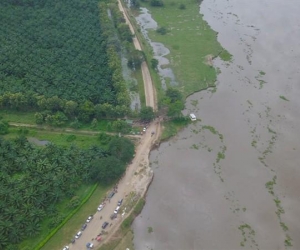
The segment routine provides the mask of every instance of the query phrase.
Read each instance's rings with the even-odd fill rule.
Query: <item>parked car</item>
[[[81,238],[79,237],[83,234],[82,233],[80,230],[75,236],[76,239]]]
[[[69,246],[66,246],[62,249],[65,250],[69,250]]]
[[[108,222],[104,222],[102,225],[102,229],[105,229],[109,223]]]
[[[113,190],[108,196],[109,200],[110,199],[114,196],[115,192]]]
[[[113,213],[110,217],[111,220],[115,219],[117,216],[117,214]]]
[[[93,243],[87,243],[86,246],[88,249],[92,249],[94,247]]]
[[[81,231],[84,231],[86,229],[87,225],[86,223],[82,225]]]
[[[99,211],[100,211],[104,208],[104,204],[102,202],[102,205],[101,203],[97,209]]]
[[[123,199],[120,199],[118,202],[118,206],[121,206],[123,201]]]
[[[191,113],[189,116],[191,120],[192,121],[196,121],[197,119],[195,115],[196,114]]]
[[[71,238],[71,243],[74,244],[75,242],[75,238],[73,238],[72,240]]]
[[[114,211],[115,214],[117,214],[120,208],[120,205],[119,207],[118,205]]]
[[[88,223],[93,219],[93,215],[90,215],[86,221]]]

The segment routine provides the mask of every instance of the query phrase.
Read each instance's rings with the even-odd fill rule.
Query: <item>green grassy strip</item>
[[[92,190],[91,191],[85,198],[78,207],[71,212],[63,221],[63,222],[49,233],[48,236],[35,247],[34,250],[38,250],[42,248],[57,232],[57,231],[63,227],[72,216],[76,214],[79,210],[88,200],[92,195],[96,189],[98,185],[99,184],[95,184]]]
[[[176,135],[178,132],[189,124],[191,123],[189,119],[181,118],[183,119],[175,119],[167,121],[163,123],[163,128],[164,126],[163,132],[161,137],[161,141],[164,141]]]
[[[75,133],[78,131],[74,131],[74,133],[65,132],[61,131],[51,131],[35,129],[28,128],[14,127],[9,127],[9,134],[5,135],[4,138],[9,139],[13,139],[20,136],[21,132],[25,130],[25,135],[29,141],[33,142],[34,144],[39,145],[33,141],[34,139],[42,141],[45,140],[55,144],[59,146],[68,147],[73,144],[83,149],[87,149],[94,145],[105,147],[105,145],[102,145],[97,134],[85,134]]]

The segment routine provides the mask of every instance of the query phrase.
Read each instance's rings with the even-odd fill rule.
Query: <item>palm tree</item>
[[[15,207],[10,206],[8,207],[4,210],[3,217],[7,220],[12,221],[14,217],[15,216],[17,215],[19,211],[17,211],[19,210]]]
[[[7,247],[9,243],[8,239],[9,238],[5,236],[4,233],[1,233],[0,236],[0,249],[5,249],[6,245]],[[3,228],[0,227],[0,231],[3,232]]]
[[[39,222],[38,224],[36,221],[32,221],[28,223],[26,229],[26,234],[31,237],[33,237],[40,233],[41,230],[41,226]]]
[[[10,243],[16,244],[20,242],[24,239],[24,233],[26,232],[19,231],[17,227],[12,227],[8,235],[8,239]]]

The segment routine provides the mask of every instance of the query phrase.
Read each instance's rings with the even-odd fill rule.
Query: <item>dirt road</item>
[[[136,154],[131,164],[127,168],[125,175],[118,183],[118,192],[111,198],[102,211],[98,212],[95,206],[95,211],[94,218],[83,232],[81,237],[73,245],[69,244],[70,250],[82,250],[86,249],[86,244],[89,242],[94,244],[96,249],[102,244],[108,241],[118,229],[122,221],[129,215],[130,211],[126,211],[123,216],[120,214],[124,212],[125,205],[121,208],[117,218],[111,221],[110,216],[114,211],[117,206],[117,201],[124,198],[126,203],[126,197],[132,192],[140,196],[144,196],[153,177],[153,172],[149,165],[149,154],[152,146],[158,142],[161,132],[160,120],[157,119],[151,123],[147,129],[146,133],[142,136],[136,149]],[[156,95],[148,67],[146,62],[143,62],[141,66],[142,73],[144,84],[146,100],[146,105],[153,107],[154,110],[157,110]],[[106,234],[102,238],[102,239],[99,243],[95,238],[102,230],[101,226],[104,222],[108,222],[109,224],[105,230]],[[132,33],[134,34],[134,30],[120,1],[119,2],[119,9],[123,13],[127,23],[129,26]],[[141,46],[137,38],[133,38],[134,45],[137,50],[141,50]],[[99,205],[100,205],[102,197],[99,197]],[[81,224],[85,224],[84,220]],[[79,227],[77,231],[81,230]]]
[[[114,136],[114,135],[118,135],[119,133],[108,132],[104,131],[97,131],[81,130],[77,130],[70,128],[55,128],[47,126],[40,125],[30,124],[21,123],[9,122],[9,125],[13,127],[36,128],[34,129],[43,130],[48,130],[52,133],[57,133],[61,134],[62,132],[66,133],[84,135],[97,135],[103,133]],[[142,137],[139,135],[123,135],[124,137],[128,138],[137,139]]]
[[[156,111],[157,109],[157,105],[155,95],[156,97],[155,91],[152,80],[147,63],[145,61],[141,64],[141,68],[144,85],[145,92],[146,106],[150,106],[151,107]],[[135,33],[132,25],[129,20],[127,11],[124,9],[120,0],[118,0],[118,5],[120,10],[123,14],[126,21],[134,37],[133,38],[133,42],[136,49],[141,51],[142,49],[141,45],[138,39],[135,35]]]
[[[138,147],[137,148],[135,157],[130,165],[128,166],[125,174],[118,184],[118,192],[111,198],[110,202],[106,202],[106,205],[102,211],[98,212],[96,206],[95,209],[94,219],[90,222],[89,222],[87,227],[83,232],[81,237],[72,245],[71,243],[69,246],[71,250],[82,250],[86,249],[86,245],[89,241],[94,244],[96,249],[101,244],[109,239],[118,228],[123,220],[128,214],[127,212],[122,219],[121,212],[120,212],[115,220],[111,221],[110,216],[114,211],[117,206],[118,200],[125,199],[132,192],[134,192],[140,196],[144,195],[148,186],[152,179],[153,173],[149,166],[149,162],[148,155],[153,144],[159,139],[160,131],[160,124],[157,119],[156,121],[152,122],[143,136]],[[101,226],[106,221],[113,226],[108,225],[105,231],[108,233],[102,238],[101,242],[97,242],[95,238],[102,230]],[[102,197],[99,197],[99,205],[100,205]],[[125,207],[121,207],[120,211],[123,211]],[[156,133],[152,136],[152,132]],[[99,219],[101,215],[103,219]],[[81,224],[85,224],[84,220]],[[81,229],[79,227],[77,231]]]

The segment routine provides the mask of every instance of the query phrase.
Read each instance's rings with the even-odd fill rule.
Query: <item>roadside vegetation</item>
[[[49,250],[58,249],[66,243],[66,241],[71,241],[71,240],[74,236],[74,234],[78,231],[75,231],[82,227],[82,222],[86,220],[87,216],[88,215],[93,214],[95,213],[95,209],[100,203],[100,202],[105,195],[108,190],[109,190],[110,186],[105,186],[98,185],[98,186],[92,195],[84,205],[77,211],[75,216],[72,216],[60,230],[48,241],[42,249],[45,250]],[[42,239],[46,237],[40,237]]]

